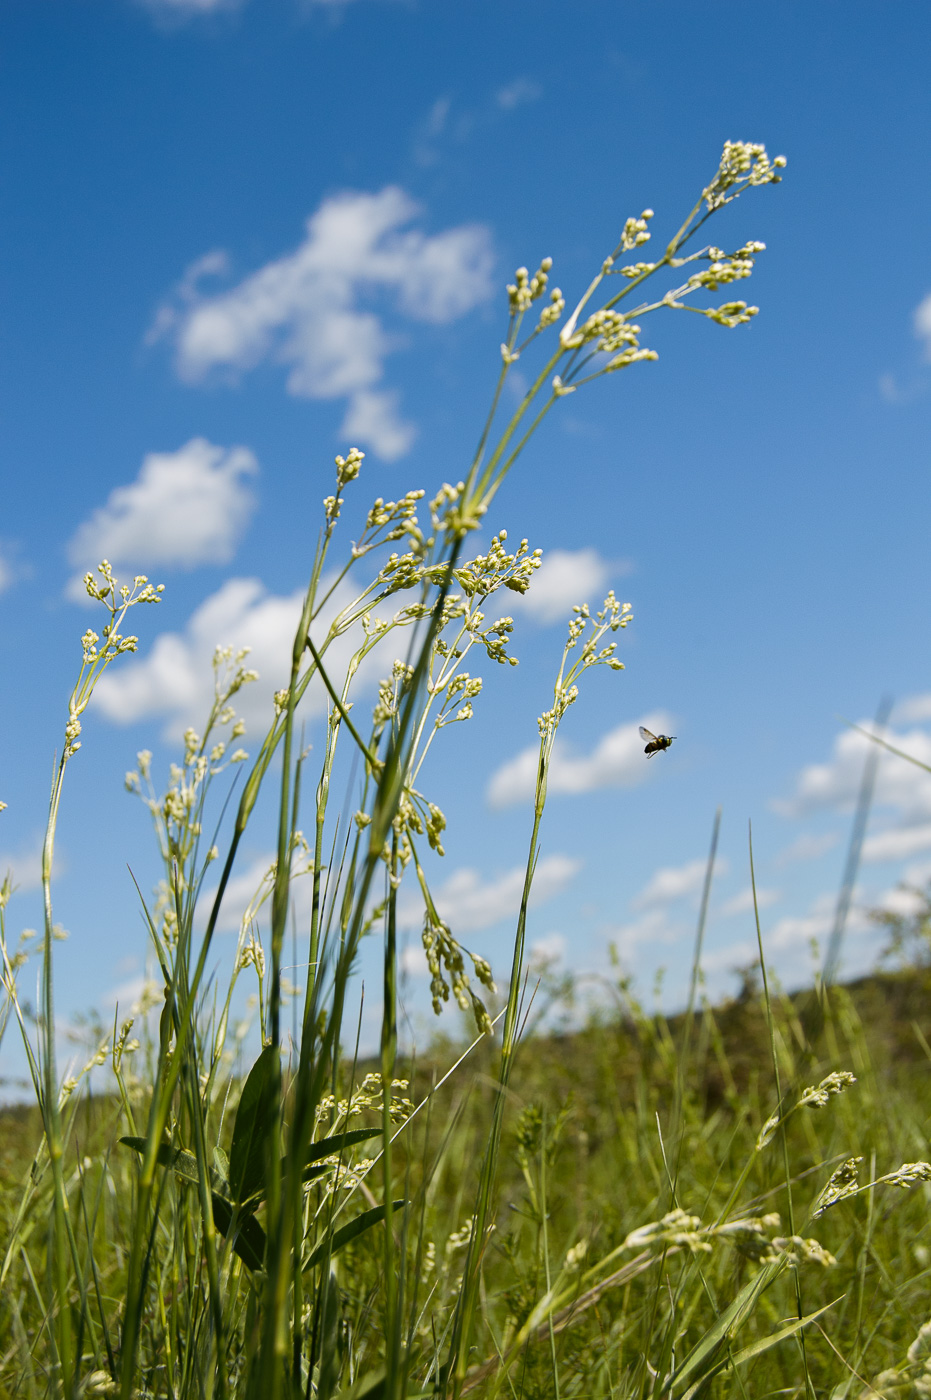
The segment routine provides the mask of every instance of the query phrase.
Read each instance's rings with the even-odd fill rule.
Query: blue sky
[[[699,878],[716,806],[723,807],[722,862],[708,934],[708,985],[721,992],[752,955],[745,831],[751,817],[773,964],[788,984],[809,975],[808,938],[827,934],[864,750],[838,717],[862,720],[890,693],[901,746],[931,761],[927,521],[931,515],[931,194],[924,165],[931,104],[927,75],[931,14],[915,3],[735,4],[392,0],[42,0],[8,0],[0,17],[2,207],[0,620],[3,636],[0,852],[22,887],[8,914],[12,933],[39,918],[34,881],[50,771],[87,615],[73,579],[105,553],[125,575],[142,569],[166,585],[164,602],[138,619],[143,646],[101,696],[68,779],[60,832],[60,1002],[69,1013],[129,996],[142,971],[143,934],[126,863],[146,885],[155,876],[143,813],[121,789],[137,748],[152,747],[164,772],[180,729],[197,715],[214,643],[251,644],[262,679],[248,715],[252,737],[284,654],[336,454],[355,444],[367,451],[360,499],[458,479],[469,459],[496,371],[512,270],[549,254],[566,297],[580,294],[628,216],[652,207],[656,237],[672,232],[714,170],[725,139],[760,141],[789,160],[785,180],[726,209],[710,237],[730,248],[754,237],[767,243],[746,294],[762,314],[734,331],[684,316],[650,326],[658,357],[564,401],[500,493],[492,522],[545,551],[538,601],[516,611],[518,668],[491,674],[475,718],[437,755],[431,790],[449,816],[446,869],[436,873],[452,923],[502,971],[530,818],[514,765],[533,739],[559,657],[565,608],[612,585],[635,609],[622,644],[625,673],[598,676],[567,722],[544,832],[544,874],[530,938],[580,972],[604,970],[612,941],[645,989],[665,964],[670,1004],[684,987]],[[857,905],[896,900],[897,883],[931,876],[931,779],[893,760],[882,764]],[[680,737],[648,765],[631,735],[651,715]],[[855,915],[846,968],[869,966],[877,936]],[[269,845],[257,834],[244,866],[258,869]]]

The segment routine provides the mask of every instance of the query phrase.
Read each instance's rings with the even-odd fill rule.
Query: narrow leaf
[[[230,1153],[229,1172],[230,1192],[234,1201],[241,1203],[262,1192],[264,1186],[268,1141],[277,1129],[277,1097],[275,1091],[280,1067],[278,1049],[269,1045],[259,1055],[245,1082],[235,1120]]]
[[[310,1269],[327,1256],[331,1257],[347,1244],[384,1219],[386,1206],[382,1204],[364,1212],[323,1240],[312,1253],[305,1268]],[[392,1203],[392,1210],[403,1209],[408,1203],[402,1199]]]
[[[704,1362],[708,1360],[725,1339],[733,1336],[739,1327],[754,1308],[759,1297],[786,1266],[785,1258],[781,1258],[773,1263],[765,1266],[757,1276],[749,1281],[687,1356],[676,1373],[674,1384],[681,1383],[695,1373]]]
[[[250,1270],[261,1270],[264,1266],[266,1235],[255,1216],[247,1213],[240,1213],[233,1233],[233,1221],[234,1209],[231,1203],[216,1192],[212,1192],[214,1222],[218,1231],[230,1240],[232,1249]]]
[[[380,1127],[353,1130],[332,1136],[311,1144],[305,1159],[305,1165],[315,1162],[324,1157],[339,1154],[347,1148],[381,1135],[384,1130]]]
[[[190,1151],[173,1147],[162,1142],[157,1149],[156,1158],[159,1165],[172,1168],[182,1179],[197,1184],[200,1180],[196,1157]],[[145,1154],[147,1139],[142,1137],[126,1137],[119,1138],[119,1142],[130,1147],[142,1156]]]
[[[265,1232],[253,1215],[242,1213],[238,1219],[235,1236],[230,1243],[234,1251],[251,1270],[263,1268],[266,1242]],[[186,1150],[173,1148],[167,1144],[160,1144],[157,1153],[157,1160],[160,1165],[172,1168],[183,1180],[196,1184],[199,1180],[195,1155]],[[214,1189],[212,1193],[213,1214],[215,1226],[222,1235],[229,1236],[233,1219],[233,1204]],[[144,1156],[147,1139],[139,1137],[123,1137],[118,1140]]]
[[[385,1390],[386,1373],[384,1368],[380,1368],[368,1373],[349,1387],[339,1392],[335,1400],[381,1400]]]
[[[736,1353],[723,1358],[697,1381],[681,1396],[680,1400],[693,1400],[703,1385],[716,1374],[731,1364],[735,1367],[761,1354],[780,1342],[796,1333],[836,1305],[846,1295],[841,1294],[839,1298],[800,1319],[795,1319],[774,1333],[765,1338],[759,1339]]]

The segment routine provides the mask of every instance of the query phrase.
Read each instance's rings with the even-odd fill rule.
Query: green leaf
[[[366,1374],[348,1388],[339,1392],[335,1400],[380,1400],[384,1393],[386,1376],[386,1369],[382,1367]]]
[[[312,1253],[304,1269],[311,1269],[324,1258],[333,1256],[347,1244],[384,1219],[386,1208],[383,1203],[364,1212],[323,1240]],[[407,1204],[406,1200],[402,1199],[392,1203],[392,1210],[403,1209]]]
[[[258,1270],[264,1267],[266,1243],[266,1233],[254,1215],[240,1212],[233,1231],[234,1206],[217,1192],[212,1192],[214,1222],[217,1229],[224,1237],[229,1237],[232,1249],[249,1269]]]
[[[264,1265],[266,1234],[252,1214],[240,1213],[231,1245],[234,1251],[251,1270],[261,1269]],[[156,1156],[158,1164],[171,1168],[185,1181],[196,1185],[199,1181],[196,1157],[187,1150],[173,1148],[167,1144],[160,1144]],[[223,1237],[229,1237],[233,1224],[234,1208],[232,1203],[216,1190],[211,1190],[214,1224]],[[139,1137],[123,1137],[118,1140],[144,1156],[147,1139]]]
[[[339,1154],[347,1148],[381,1135],[383,1130],[380,1126],[347,1131],[321,1140],[311,1144],[305,1159],[305,1165],[315,1162],[324,1157]]]
[[[382,1127],[355,1130],[330,1137],[311,1144],[308,1154],[305,1158],[306,1165],[301,1176],[302,1183],[306,1184],[334,1170],[334,1164],[313,1165],[323,1157],[340,1155],[344,1149],[382,1134]],[[282,1157],[280,1165],[283,1176],[286,1169],[287,1159]]]
[[[758,1340],[737,1352],[722,1358],[713,1366],[681,1396],[681,1400],[693,1400],[702,1386],[716,1374],[731,1364],[735,1367],[761,1354],[780,1342],[796,1333],[841,1301],[843,1294],[839,1298],[800,1319],[795,1319],[767,1337]]]
[[[784,1256],[772,1263],[765,1265],[757,1276],[749,1281],[687,1356],[676,1373],[673,1383],[676,1387],[689,1378],[707,1361],[711,1361],[724,1343],[731,1338],[753,1310],[761,1294],[788,1265]]]
[[[229,1171],[229,1160],[227,1155],[220,1146],[214,1146],[213,1153],[214,1170],[216,1177],[215,1184],[221,1192],[228,1194]]]
[[[279,1050],[269,1045],[261,1053],[250,1071],[243,1088],[233,1130],[229,1166],[230,1193],[234,1201],[241,1203],[263,1193],[269,1140],[277,1134],[277,1096],[274,1092],[280,1071]]]
[[[156,1158],[159,1165],[170,1167],[183,1179],[194,1184],[199,1183],[200,1177],[195,1155],[186,1149],[175,1148],[162,1142],[157,1149]],[[144,1157],[148,1139],[141,1137],[127,1137],[119,1138],[120,1143],[128,1146]]]

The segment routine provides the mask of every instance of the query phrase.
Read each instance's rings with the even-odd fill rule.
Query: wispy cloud
[[[555,965],[562,962],[568,947],[566,936],[558,932],[553,932],[530,942],[528,963],[531,970]]]
[[[16,546],[6,541],[0,541],[0,594],[9,589],[24,572],[21,565],[18,565],[15,558]]]
[[[905,698],[896,704],[892,716],[895,723],[901,724],[926,722],[931,720],[931,693],[920,693]]]
[[[649,773],[650,761],[644,758],[644,745],[639,733],[639,722],[619,726],[605,735],[588,755],[574,755],[568,746],[557,741],[553,752],[548,782],[548,793],[582,793],[604,787],[631,786],[645,780]],[[490,806],[500,808],[530,799],[534,795],[539,752],[537,745],[526,749],[503,765],[491,778],[487,794]],[[642,723],[656,732],[665,732],[669,718],[661,712],[644,716]]]
[[[410,226],[421,209],[401,188],[390,186],[375,194],[349,192],[329,197],[307,221],[304,239],[294,250],[258,269],[229,290],[208,293],[203,280],[223,272],[225,255],[213,252],[190,268],[171,299],[158,313],[149,338],[169,337],[175,345],[177,373],[185,380],[196,383],[213,371],[238,376],[269,360],[287,366],[287,391],[299,397],[348,400],[342,431],[390,461],[404,453],[413,442],[414,428],[399,417],[396,396],[376,387],[383,378],[386,358],[400,343],[367,301],[393,295],[398,313],[414,321],[443,325],[465,314],[490,295],[492,259],[490,232],[481,225],[462,225],[431,236]]]
[[[924,342],[924,348],[925,358],[931,362],[931,292],[920,303],[914,312],[914,328],[916,336]]]
[[[37,834],[28,845],[22,845],[14,851],[0,851],[0,883],[9,873],[16,889],[24,892],[38,888],[41,883],[41,870],[43,838]],[[59,859],[55,859],[55,874],[59,876],[62,872]]]
[[[436,99],[427,114],[414,131],[413,155],[416,162],[423,167],[428,168],[438,163],[441,157],[440,144],[448,126],[452,105],[452,98],[444,95]]]
[[[822,954],[834,921],[837,895],[826,891],[815,898],[806,913],[782,917],[770,927],[763,927],[763,944],[766,961],[778,975],[796,985],[807,980],[812,963],[805,967],[801,954],[807,954],[805,962],[809,961],[813,942],[818,944]],[[703,957],[703,968],[709,973],[732,970],[759,957],[755,938],[748,937],[714,949]],[[861,910],[853,909],[848,920],[848,938],[861,936],[869,926]]]
[[[594,608],[600,606],[612,578],[629,574],[631,566],[625,561],[613,564],[603,558],[596,549],[589,547],[573,551],[556,549],[545,552],[541,568],[534,573],[528,593],[514,597],[512,605],[514,611],[524,613],[543,623],[568,620],[573,604],[588,603]]]
[[[916,826],[897,827],[878,832],[868,837],[864,842],[862,850],[862,859],[867,862],[897,861],[909,858],[923,851],[931,850],[931,823],[924,823]]]
[[[525,76],[518,76],[509,82],[467,106],[459,106],[449,94],[439,96],[416,127],[413,136],[412,153],[416,163],[429,168],[442,160],[444,146],[459,146],[503,120],[519,108],[539,100],[543,94],[543,88],[537,81]]]
[[[255,504],[244,480],[259,470],[254,454],[244,447],[223,448],[196,437],[175,452],[147,454],[135,482],[113,489],[107,501],[79,526],[68,546],[68,559],[82,571],[69,586],[71,596],[85,597],[81,576],[105,557],[118,569],[127,567],[134,573],[158,567],[189,569],[204,563],[228,563]]]
[[[836,833],[829,832],[817,834],[804,833],[775,857],[774,864],[781,866],[799,861],[814,860],[835,847],[840,839]]]
[[[190,617],[183,631],[161,633],[145,655],[105,674],[97,685],[94,704],[111,721],[124,725],[148,717],[164,717],[164,738],[175,741],[188,725],[201,726],[213,699],[212,660],[216,647],[249,648],[248,666],[258,671],[259,681],[243,686],[234,701],[251,734],[263,734],[272,716],[272,695],[286,682],[294,634],[303,604],[303,590],[287,595],[270,594],[257,578],[231,578],[201,604]],[[391,633],[365,658],[357,675],[357,685],[364,688],[389,668],[399,644]],[[355,598],[357,592],[346,580],[336,588],[313,632],[320,645],[334,616]],[[331,642],[327,655],[334,672],[342,675],[362,636],[352,629]],[[326,692],[313,683],[303,703],[308,717],[326,711]]]
[[[432,891],[437,910],[456,935],[487,929],[507,919],[515,918],[519,909],[525,874],[524,866],[517,866],[490,880],[483,880],[478,871],[469,867],[456,870],[442,885]],[[538,862],[531,895],[531,905],[538,906],[559,894],[568,886],[581,867],[582,861],[556,852]],[[398,911],[399,922],[409,927],[420,924],[423,916],[422,900],[412,890],[402,894]]]
[[[791,816],[803,816],[822,810],[849,811],[854,807],[871,741],[866,736],[854,730],[846,730],[836,737],[831,758],[825,763],[809,765],[802,770],[796,781],[794,795],[788,800],[774,804],[777,810]],[[903,825],[919,824],[931,818],[931,774],[900,758],[884,753],[879,760],[873,806],[892,808],[900,813]],[[919,728],[901,732],[890,731],[889,741],[924,764],[931,764],[931,736]],[[862,721],[863,728],[869,728],[869,721]]]
[[[540,84],[533,80],[526,77],[518,77],[499,88],[495,94],[495,101],[498,107],[506,112],[539,100],[542,95],[543,90]]]
[[[674,945],[682,939],[686,932],[685,926],[670,919],[668,905],[653,906],[635,919],[609,926],[604,931],[607,941],[613,945],[622,961],[629,966],[634,963],[638,950],[643,947],[649,948],[655,952],[659,948]]]
[[[248,0],[137,0],[141,4],[158,18],[168,21],[181,21],[238,9]]]
[[[702,887],[707,867],[707,859],[699,858],[676,867],[666,867],[658,869],[640,892],[632,901],[632,907],[636,909],[669,903],[697,893]],[[715,864],[715,873],[720,876],[727,872],[728,866],[724,857],[718,857]]]
[[[904,384],[900,377],[888,370],[881,374],[878,381],[880,395],[888,404],[901,405],[911,403],[925,395],[930,387],[926,371],[912,369],[907,371]],[[922,299],[913,314],[913,329],[916,339],[923,343],[923,360],[931,363],[931,292]]]
[[[719,912],[722,917],[730,917],[752,912],[754,908],[753,887],[746,887],[726,901],[721,907]],[[770,889],[758,888],[756,894],[757,908],[762,909],[770,906],[779,900],[780,896],[778,891]]]

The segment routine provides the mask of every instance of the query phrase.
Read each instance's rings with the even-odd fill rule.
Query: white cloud
[[[728,900],[721,907],[720,914],[723,918],[754,911],[753,891],[752,887],[747,887]],[[757,889],[757,908],[763,909],[778,901],[780,897],[779,892],[771,889]]]
[[[141,0],[142,4],[156,16],[166,20],[183,20],[208,15],[239,8],[247,0]]]
[[[234,697],[235,708],[249,728],[245,747],[263,737],[272,718],[272,695],[287,682],[295,633],[305,595],[302,589],[288,595],[271,595],[256,578],[230,578],[192,613],[183,631],[160,633],[146,654],[110,669],[99,681],[93,702],[108,719],[121,725],[156,716],[164,717],[163,738],[177,741],[188,725],[201,728],[214,696],[212,661],[217,647],[250,648],[246,665],[259,673],[259,681],[245,685]],[[393,660],[406,651],[407,635],[390,632],[362,661],[354,681],[356,694],[390,671]],[[345,578],[335,587],[313,629],[314,642],[320,646],[334,618],[357,599],[359,586]],[[350,659],[363,638],[358,623],[327,646],[327,671],[337,678],[344,676]],[[316,679],[309,686],[302,707],[302,718],[326,712],[327,693]],[[326,594],[334,579],[321,579],[321,595]]]
[[[574,551],[555,549],[546,552],[541,566],[533,575],[528,592],[514,598],[512,610],[526,613],[543,623],[567,621],[574,605],[587,602],[594,608],[599,607],[606,593],[611,573],[626,574],[630,568],[628,564],[611,565],[593,548],[589,547]]]
[[[304,599],[303,589],[286,596],[269,594],[261,582],[253,578],[231,578],[201,604],[190,617],[184,631],[160,633],[147,655],[108,670],[97,685],[94,703],[110,720],[124,725],[151,716],[165,716],[164,737],[176,740],[188,725],[202,725],[213,698],[212,659],[217,645],[251,649],[246,664],[259,672],[259,681],[243,686],[234,699],[253,739],[264,733],[272,717],[272,694],[287,681],[294,635]],[[333,673],[341,676],[361,637],[351,630],[331,643],[326,655]],[[397,645],[392,634],[366,658],[357,674],[356,686],[363,686],[386,669],[386,650]],[[329,620],[356,597],[352,585],[345,580],[334,591],[325,617],[313,631],[318,645],[325,635]],[[311,684],[304,702],[308,716],[325,711],[326,695],[321,685]]]
[[[415,943],[411,943],[402,948],[399,961],[402,972],[410,977],[424,978],[430,973],[422,944],[419,940]]]
[[[795,794],[789,801],[775,804],[776,808],[788,815],[799,816],[825,809],[848,811],[855,805],[871,740],[855,730],[846,730],[835,739],[833,756],[828,763],[811,765],[803,769],[797,780]],[[879,760],[873,806],[894,808],[901,814],[904,824],[915,824],[931,819],[931,774],[896,756],[884,752]],[[901,733],[888,733],[888,741],[925,764],[931,764],[931,736],[917,728]]]
[[[242,446],[226,449],[195,437],[175,452],[146,454],[135,482],[113,489],[106,503],[81,524],[68,545],[69,561],[84,572],[106,557],[117,569],[128,567],[133,573],[160,567],[192,568],[203,563],[228,563],[255,504],[244,480],[259,470],[253,453]],[[73,597],[85,596],[80,576],[68,588]]]
[[[534,81],[525,77],[519,77],[498,89],[495,95],[495,100],[499,108],[508,111],[538,100],[542,95],[542,87]]]
[[[275,860],[275,853],[270,851],[254,856],[244,868],[233,875],[226,887],[217,925],[218,932],[238,932],[243,915],[253,900],[267,891],[262,888]],[[203,911],[209,911],[216,893],[216,886],[203,892],[200,899],[199,908]],[[296,896],[301,887],[301,881],[297,880],[292,887]]]
[[[640,893],[632,901],[632,908],[643,908],[672,902],[698,892],[702,887],[707,867],[707,859],[697,859],[676,867],[666,867],[657,870]],[[726,860],[718,856],[715,863],[715,874],[724,875],[728,868]]]
[[[537,969],[562,962],[568,946],[566,937],[562,933],[554,932],[535,940],[530,944],[528,961],[531,970]]]
[[[666,906],[659,906],[648,910],[637,919],[620,925],[609,927],[606,931],[607,939],[616,949],[621,960],[631,964],[639,947],[646,946],[654,950],[660,946],[669,946],[679,941],[685,931],[682,927],[671,922]]]
[[[931,361],[931,292],[921,301],[914,314],[914,327],[916,336],[925,342],[925,357]]]
[[[160,633],[147,655],[106,672],[97,685],[94,703],[112,721],[128,724],[150,716],[166,716],[165,737],[177,737],[188,724],[201,725],[213,699],[212,659],[216,646],[251,647],[248,664],[259,671],[260,681],[244,687],[236,697],[237,709],[245,718],[250,730],[263,732],[272,715],[271,696],[287,679],[290,652],[303,600],[303,589],[286,596],[269,595],[258,579],[232,578],[199,606],[191,616],[183,633]]]
[[[14,852],[0,852],[0,883],[9,872],[15,889],[23,892],[29,891],[39,887],[41,883],[43,837],[37,834],[29,845]],[[54,871],[55,876],[60,876],[62,869],[60,860],[56,857]]]
[[[506,919],[517,918],[525,874],[524,866],[517,866],[488,882],[483,882],[477,870],[470,868],[461,868],[453,872],[443,885],[431,891],[437,910],[456,936],[489,928]],[[537,906],[554,897],[567,887],[581,867],[580,860],[559,853],[539,859],[531,892],[531,906]],[[408,926],[418,925],[422,919],[422,903],[419,896],[410,889],[399,900],[398,921]]]
[[[360,390],[351,396],[341,428],[342,435],[349,441],[376,445],[377,454],[388,460],[395,460],[409,450],[416,436],[415,425],[403,421],[398,414],[399,395],[392,391]]]
[[[15,577],[15,573],[13,565],[4,546],[0,545],[0,593],[4,592],[13,584]]]
[[[895,705],[893,716],[896,723],[920,723],[931,720],[931,693],[924,693],[906,697]]]
[[[588,756],[573,756],[568,747],[557,740],[553,751],[548,783],[548,793],[581,793],[604,787],[631,786],[644,780],[648,775],[650,760],[644,758],[644,742],[639,736],[639,722],[619,726],[605,735]],[[503,765],[492,777],[487,793],[489,803],[494,809],[531,799],[535,790],[539,749],[533,745]],[[656,733],[666,732],[669,718],[660,712],[645,717],[642,722]]]
[[[327,198],[307,221],[304,241],[293,251],[255,271],[230,290],[210,295],[202,290],[203,276],[221,269],[220,255],[213,254],[190,269],[177,289],[174,304],[161,308],[149,338],[169,334],[175,343],[178,373],[194,383],[215,369],[238,375],[269,359],[288,365],[287,390],[298,397],[349,400],[346,422],[358,424],[359,440],[390,461],[410,445],[412,428],[396,418],[393,401],[385,394],[373,400],[372,391],[383,377],[385,358],[400,343],[388,333],[379,314],[362,306],[363,298],[392,293],[399,310],[412,320],[442,325],[466,313],[489,295],[492,254],[488,230],[481,225],[462,225],[432,236],[408,227],[420,208],[401,188],[390,186],[375,194],[348,192]]]
[[[894,828],[876,833],[865,840],[862,849],[862,859],[867,862],[892,861],[906,859],[922,851],[931,849],[931,822],[916,826]]]
[[[427,167],[437,164],[440,159],[438,142],[446,130],[451,110],[451,98],[446,95],[435,100],[426,118],[420,124],[415,133],[413,148],[414,159],[422,166]]]
[[[809,951],[813,939],[817,942],[823,958],[826,942],[834,923],[837,896],[827,891],[816,897],[805,914],[785,916],[768,929],[763,928],[763,947],[767,965],[781,977],[797,984],[807,979],[808,969],[802,969],[800,955]],[[709,973],[726,970],[757,960],[758,950],[755,938],[747,938],[712,950],[702,957],[702,966]],[[846,930],[848,938],[862,935],[868,927],[864,914],[855,908],[850,913]]]
[[[809,834],[805,832],[775,857],[774,863],[781,866],[797,861],[816,859],[837,845],[839,838],[836,833]]]

